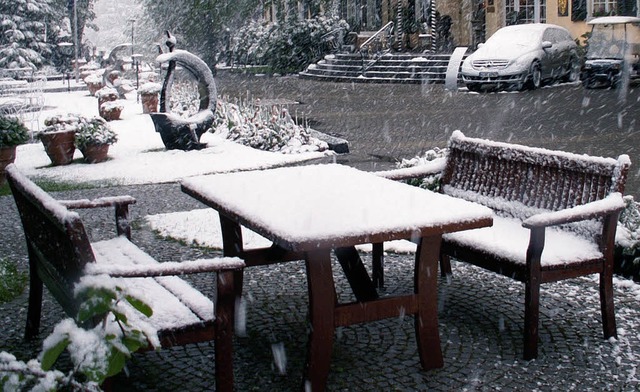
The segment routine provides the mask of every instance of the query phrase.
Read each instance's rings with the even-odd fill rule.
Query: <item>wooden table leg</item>
[[[325,391],[330,365],[335,327],[334,318],[336,303],[336,292],[331,267],[330,250],[319,250],[306,253],[306,259],[307,279],[309,292],[310,312],[311,323],[312,327],[308,343],[307,361],[305,367],[304,383],[303,390],[320,391]]]
[[[372,279],[375,287],[379,289],[384,288],[384,243],[372,243]]]
[[[243,251],[243,242],[241,228],[240,224],[228,218],[222,214],[219,214],[223,243],[223,256],[228,257],[239,257]],[[243,270],[234,271],[234,288],[236,292],[236,298],[238,298],[242,295],[243,277]]]
[[[437,307],[437,300],[438,258],[441,241],[441,235],[422,238],[416,252],[414,290],[418,297],[418,311],[415,316],[415,328],[419,355],[422,366],[424,370],[444,367],[439,335]]]
[[[357,301],[362,302],[373,300],[378,298],[378,294],[374,285],[355,247],[348,247],[336,248],[334,251],[338,260],[353,291]]]

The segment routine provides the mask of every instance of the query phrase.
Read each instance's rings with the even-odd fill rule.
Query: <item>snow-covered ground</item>
[[[295,154],[285,154],[262,151],[243,146],[210,133],[205,133],[200,141],[208,143],[208,148],[198,151],[165,150],[159,133],[155,132],[150,116],[142,113],[142,104],[136,101],[135,92],[130,94],[123,100],[124,108],[120,120],[110,122],[111,127],[118,135],[119,141],[109,148],[109,161],[96,164],[87,164],[83,162],[81,153],[76,150],[73,164],[61,166],[52,166],[42,144],[38,142],[19,146],[17,150],[16,166],[28,176],[70,183],[93,183],[97,185],[162,183],[176,181],[189,176],[213,173],[274,167],[321,157],[332,152],[315,152]],[[42,130],[44,119],[56,114],[77,113],[86,116],[98,116],[98,100],[89,94],[87,90],[79,91],[52,93],[45,93],[45,108],[38,119]],[[33,122],[32,128],[37,130],[37,123]]]

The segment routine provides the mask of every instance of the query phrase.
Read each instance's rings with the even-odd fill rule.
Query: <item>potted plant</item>
[[[98,99],[98,109],[99,107],[99,110],[103,103],[110,101],[114,101],[118,99],[119,97],[117,90],[111,87],[105,86],[99,90],[94,94]]]
[[[5,168],[7,166],[15,161],[16,152],[16,148],[18,145],[26,143],[29,139],[29,133],[28,129],[21,120],[17,118],[0,115],[0,186],[4,185],[5,179]]]
[[[75,143],[77,147],[82,153],[86,162],[91,163],[104,162],[107,158],[109,146],[117,141],[117,135],[109,126],[105,119],[99,117],[95,117],[90,119],[84,118],[80,118],[79,124],[75,136]]]
[[[98,91],[104,87],[102,81],[102,76],[97,73],[92,73],[90,74],[84,78],[84,82],[85,82],[89,90],[90,94],[91,95],[95,96],[97,91]]]
[[[148,82],[140,86],[138,93],[140,94],[143,111],[144,114],[158,112],[158,100],[159,94],[162,88],[161,84],[152,82]]]
[[[121,100],[115,100],[113,101],[107,101],[101,104],[99,108],[99,113],[101,117],[108,121],[119,120],[122,111],[124,107]]]
[[[75,133],[79,120],[79,115],[68,114],[64,115],[53,116],[45,119],[44,123],[46,127],[38,136],[44,145],[45,151],[49,157],[53,165],[65,165],[72,162],[75,149]]]

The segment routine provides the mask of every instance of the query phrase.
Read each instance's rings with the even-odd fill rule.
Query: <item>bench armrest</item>
[[[122,265],[104,264],[88,263],[85,267],[84,271],[86,275],[100,275],[105,274],[114,277],[125,277],[129,278],[140,277],[150,277],[169,276],[191,274],[207,272],[216,272],[232,270],[238,270],[244,268],[245,264],[242,259],[235,257],[222,257],[224,258],[202,259],[178,262],[165,262],[154,264]]]
[[[115,207],[115,211],[116,229],[117,235],[124,235],[129,239],[131,239],[131,230],[129,222],[129,210],[128,205],[136,203],[136,199],[128,195],[120,196],[103,197],[91,200],[87,199],[69,200],[59,200],[59,202],[67,208],[72,209],[83,209],[107,207]]]
[[[425,164],[412,167],[383,171],[373,172],[373,174],[392,180],[405,180],[415,178],[421,178],[437,174],[443,172],[446,164],[446,157],[437,158]]]
[[[92,208],[109,207],[121,205],[128,205],[136,203],[136,199],[131,196],[126,195],[122,196],[104,197],[91,200],[87,199],[67,200],[57,200],[66,207],[72,209],[85,209]]]
[[[523,221],[522,226],[529,229],[546,227],[576,222],[605,216],[614,213],[618,213],[626,207],[621,193],[616,192],[609,195],[604,199],[571,208],[558,211],[540,213],[532,216]]]

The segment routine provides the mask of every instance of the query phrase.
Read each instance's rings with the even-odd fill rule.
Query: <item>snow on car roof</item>
[[[636,23],[640,23],[640,17],[624,16],[605,16],[607,17],[602,17],[594,18],[586,23],[591,25],[595,24],[615,24]]]

